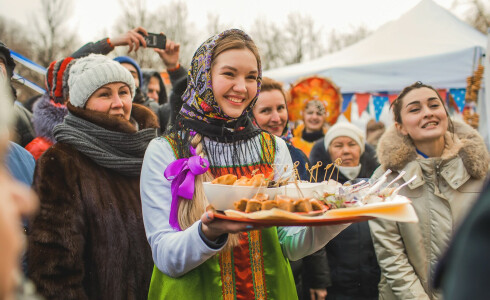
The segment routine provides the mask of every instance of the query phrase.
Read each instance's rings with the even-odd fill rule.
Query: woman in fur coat
[[[381,274],[379,293],[379,299],[441,299],[441,295],[430,286],[436,263],[445,251],[456,228],[469,209],[480,192],[488,169],[489,156],[484,143],[478,132],[466,124],[451,121],[441,98],[435,89],[430,86],[418,82],[405,88],[392,105],[396,123],[383,135],[378,144],[377,153],[381,166],[373,175],[376,179],[388,169],[394,170],[388,181],[398,175],[402,170],[406,172],[402,178],[406,181],[416,174],[417,178],[399,192],[411,200],[419,219],[419,223],[400,223],[377,219],[369,221]]]
[[[80,59],[71,67],[68,80],[70,97],[67,107],[69,112],[62,124],[55,126],[53,133],[57,143],[46,151],[37,163],[33,186],[40,199],[40,211],[31,224],[29,234],[28,260],[29,274],[42,294],[48,299],[146,299],[153,265],[150,248],[146,240],[142,217],[139,187],[139,179],[144,153],[149,142],[156,136],[157,118],[148,108],[132,103],[135,89],[134,80],[129,72],[118,63],[102,55],[91,55]]]

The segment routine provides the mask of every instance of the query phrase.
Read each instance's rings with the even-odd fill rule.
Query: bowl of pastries
[[[234,201],[244,198],[252,198],[259,192],[273,198],[281,191],[281,187],[276,187],[277,184],[262,174],[257,174],[251,177],[243,176],[239,178],[234,175],[228,174],[216,178],[212,181],[203,183],[204,192],[209,203],[211,205],[217,210],[223,211],[229,209],[234,209]]]

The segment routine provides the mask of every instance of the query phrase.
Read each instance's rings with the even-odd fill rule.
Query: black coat
[[[295,282],[299,300],[305,299],[309,299],[309,288],[314,288],[318,289],[323,288],[330,284],[330,279],[328,276],[328,266],[327,264],[325,248],[323,248],[318,251],[297,261],[292,261],[290,262]],[[309,162],[307,156],[299,149],[289,144],[287,144],[293,163],[299,161],[298,172],[301,180],[309,180],[309,175],[304,165]]]
[[[372,241],[368,222],[353,223],[327,244],[325,248],[326,249],[332,284],[327,290],[328,294],[326,299],[378,299],[378,285],[380,277],[380,270],[377,261]],[[369,178],[379,165],[376,159],[374,150],[371,146],[365,145],[365,152],[361,155],[360,160],[362,166],[358,178]],[[310,154],[310,160],[313,166],[318,161],[322,161],[324,167],[332,162],[330,156],[325,148],[323,139],[315,144]],[[343,183],[348,180],[340,171],[338,174],[338,181]],[[325,173],[325,169],[319,171],[318,178],[323,180]],[[334,171],[332,178],[337,179],[337,171]],[[332,171],[332,167],[327,174],[327,180]]]

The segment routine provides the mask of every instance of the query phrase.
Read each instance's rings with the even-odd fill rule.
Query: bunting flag
[[[352,93],[345,93],[347,94],[342,94],[343,101],[342,104],[341,113],[345,112],[347,108],[348,108],[354,94]]]
[[[464,88],[461,88],[457,89],[450,89],[449,92],[453,99],[458,109],[458,112],[462,112],[464,108],[465,104],[465,99],[466,89]]]
[[[352,105],[353,104],[349,103],[346,109],[343,113],[343,114],[347,119],[350,123],[351,121],[351,115]]]
[[[356,102],[358,107],[358,110],[359,118],[365,110],[369,102],[369,100],[371,96],[369,93],[357,93],[355,94],[356,98]]]
[[[390,105],[395,101],[398,96],[397,94],[392,94],[388,95],[388,100],[390,104]]]
[[[375,111],[375,118],[378,123],[382,111],[385,104],[389,99],[389,96],[384,95],[380,95],[374,96],[373,94],[373,103]]]
[[[445,89],[438,89],[437,92],[438,92],[440,96],[443,101],[444,102],[448,102],[447,95],[447,90]]]

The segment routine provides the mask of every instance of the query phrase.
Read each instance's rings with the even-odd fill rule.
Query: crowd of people
[[[327,125],[325,103],[313,98],[304,105],[302,122],[295,124],[288,117],[288,92],[279,81],[262,76],[260,52],[250,36],[238,29],[227,30],[205,40],[195,52],[188,70],[179,63],[180,45],[168,38],[165,49],[154,49],[166,68],[172,87],[169,95],[159,70],[140,68],[138,62],[129,56],[108,57],[115,47],[128,47],[129,53],[146,47],[145,28],[137,27],[121,35],[88,43],[68,56],[52,62],[47,68],[44,94],[28,105],[18,101],[11,83],[15,63],[6,44],[0,43],[0,156],[4,162],[0,167],[0,192],[3,196],[0,219],[0,299],[354,299],[484,299],[490,296],[484,285],[489,259],[482,258],[489,248],[488,221],[489,202],[486,180],[490,158],[482,137],[470,125],[452,120],[441,97],[433,87],[417,81],[403,89],[391,106],[395,123],[386,129],[382,123],[371,121],[365,130],[345,121]],[[419,219],[419,223],[402,223],[379,219],[355,223],[323,226],[262,226],[217,218],[204,194],[203,183],[225,174],[249,177],[258,172],[275,179],[290,176],[296,164],[299,178],[304,181],[312,181],[308,168],[320,162],[325,166],[340,160],[337,170],[319,168],[314,180],[332,178],[341,183],[379,178],[390,168],[389,181],[400,175],[405,182],[416,176],[400,193],[410,199]],[[456,280],[459,271],[466,275],[461,287]]]

